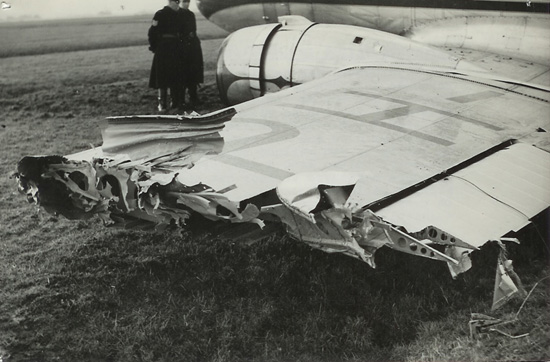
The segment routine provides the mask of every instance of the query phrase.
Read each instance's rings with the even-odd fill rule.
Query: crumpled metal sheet
[[[221,153],[225,142],[219,132],[225,127],[225,122],[229,120],[236,114],[233,108],[225,109],[205,116],[192,115],[156,116],[131,116],[109,117],[101,125],[103,143],[101,147],[104,155],[113,158],[123,156],[139,164],[155,155],[160,156],[156,161],[171,169],[189,167],[204,155]],[[169,156],[170,160],[162,159]]]
[[[19,191],[27,196],[27,200],[41,206],[48,212],[62,215],[70,219],[88,218],[97,213],[105,222],[108,217],[109,200],[104,198],[96,187],[89,187],[96,184],[96,171],[88,161],[69,161],[63,156],[46,156],[42,157],[24,157],[18,164],[18,171],[14,176],[18,179]]]
[[[345,182],[357,182],[358,174],[341,172],[321,172],[296,175],[285,180],[277,188],[277,193],[282,204],[262,208],[262,212],[272,213],[278,216],[285,225],[290,235],[314,247],[327,252],[339,252],[362,260],[371,266],[375,267],[374,254],[380,247],[385,246],[410,254],[448,262],[454,265],[460,265],[459,261],[432,247],[425,241],[420,240],[402,230],[397,226],[390,224],[374,213],[346,202],[353,189],[353,184],[347,186]]]
[[[18,164],[18,172],[14,175],[18,179],[20,192],[25,193],[29,201],[41,206],[48,212],[62,215],[70,219],[88,218],[97,214],[106,225],[124,225],[128,220],[128,216],[152,221],[159,229],[172,223],[183,224],[193,210],[212,220],[228,220],[232,222],[254,222],[263,227],[262,221],[258,219],[259,209],[251,204],[241,211],[239,205],[204,184],[184,185],[177,181],[177,173],[155,173],[147,161],[139,165],[127,159],[119,160],[95,159],[91,162],[70,160],[60,156],[52,156],[42,157],[24,157]]]
[[[377,235],[371,235],[371,227],[365,219],[357,223],[351,223],[352,218],[349,210],[341,209],[333,209],[322,211],[318,214],[314,216],[314,222],[294,213],[283,204],[263,207],[262,212],[274,214],[286,225],[288,233],[294,238],[308,244],[313,247],[329,253],[341,253],[362,260],[374,268],[374,251],[387,242],[382,238],[378,240]],[[366,240],[370,240],[368,244],[363,243]]]
[[[201,183],[186,186],[177,180],[178,173],[192,167],[197,160],[206,155],[219,153],[223,149],[224,141],[219,132],[236,112],[231,108],[202,116],[194,115],[109,117],[102,127],[103,141],[102,150],[90,161],[71,160],[61,156],[47,156],[25,157],[19,163],[16,175],[20,191],[26,194],[29,201],[44,207],[49,212],[63,215],[70,219],[87,218],[97,214],[106,225],[125,224],[136,218],[148,220],[160,228],[173,223],[182,225],[192,212],[197,212],[210,219],[263,224],[258,218],[259,209],[253,205],[248,205],[241,211],[238,204],[210,187]]]

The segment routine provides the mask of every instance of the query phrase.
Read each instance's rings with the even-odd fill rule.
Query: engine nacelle
[[[322,24],[313,23],[303,17],[287,16],[279,18],[280,23],[262,25],[241,29],[231,34],[223,43],[220,49],[217,65],[217,82],[220,95],[226,104],[233,105],[242,102],[316,79],[336,70],[352,66],[385,65],[403,65],[434,66],[455,69],[460,61],[441,50],[420,44],[403,37],[371,29],[346,25]]]

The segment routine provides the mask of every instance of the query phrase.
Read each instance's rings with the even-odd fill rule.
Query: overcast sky
[[[71,18],[92,17],[100,15],[107,15],[120,16],[142,14],[146,14],[150,13],[152,18],[155,11],[161,8],[167,4],[167,0],[5,0],[1,1],[12,7],[8,8],[4,3],[0,12],[0,22],[10,20],[39,17],[41,19]],[[197,11],[193,0],[191,2],[191,10]]]

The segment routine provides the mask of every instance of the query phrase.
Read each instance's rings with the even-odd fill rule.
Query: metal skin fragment
[[[58,156],[48,157],[26,157],[18,164],[18,172],[14,175],[18,181],[20,192],[26,194],[29,201],[41,206],[49,213],[60,214],[70,219],[85,219],[97,214],[106,225],[115,225],[124,226],[137,218],[151,221],[161,229],[172,223],[180,225],[185,223],[193,210],[212,220],[228,220],[234,222],[253,222],[262,227],[263,223],[258,219],[259,209],[253,205],[249,205],[242,211],[238,209],[238,204],[215,192],[209,186],[201,184],[190,186],[184,185],[176,180],[178,173],[160,174],[152,172],[151,168],[143,165],[137,165],[127,160],[94,159],[92,162],[71,160]]]
[[[84,219],[96,214],[105,222],[109,219],[109,203],[112,198],[104,198],[96,187],[96,169],[87,161],[70,161],[61,156],[46,156],[44,157],[24,157],[18,164],[18,172],[14,175],[18,182],[18,188],[20,192],[26,195],[29,202],[40,205],[49,213],[61,214],[69,219]]]
[[[159,229],[173,223],[182,226],[194,211],[212,220],[227,220],[233,222],[251,222],[263,227],[263,222],[258,219],[259,211],[255,205],[248,205],[241,211],[238,204],[210,187],[201,183],[194,185],[184,185],[176,179],[179,173],[191,168],[198,159],[208,154],[217,154],[223,149],[224,141],[219,132],[235,114],[234,108],[203,115],[164,116],[161,123],[158,116],[109,117],[102,127],[103,144],[101,149],[105,157],[93,158],[91,162],[70,160],[60,156],[38,157],[26,157],[19,162],[18,171],[15,175],[19,183],[19,190],[27,195],[28,200],[44,207],[50,213],[61,214],[70,219],[88,218],[96,213],[106,225],[122,225],[135,224],[136,219],[149,220]]]
[[[514,282],[509,274],[509,271],[512,270],[513,272],[512,263],[510,260],[506,260],[503,262],[500,257],[497,264],[497,269],[495,279],[495,283],[493,295],[493,303],[491,309],[493,311],[499,308],[503,305],[518,292],[518,288]]]
[[[375,268],[374,254],[381,246],[387,246],[399,251],[436,260],[444,261],[451,265],[460,265],[459,261],[437,250],[423,242],[385,222],[369,210],[338,208],[331,208],[312,215],[309,219],[282,204],[262,208],[262,212],[268,212],[277,215],[286,226],[289,234],[296,239],[305,242],[311,246],[327,252],[340,252],[364,261],[370,266]]]
[[[451,275],[454,279],[460,274],[469,270],[472,266],[470,255],[472,249],[465,248],[456,246],[447,246],[445,249],[445,254],[459,262],[457,263],[447,263]]]
[[[343,220],[350,220],[342,215],[344,214],[334,209],[320,215],[313,223],[309,220],[301,215],[294,213],[288,208],[281,204],[263,207],[262,212],[273,214],[277,216],[286,227],[288,233],[293,238],[306,243],[313,247],[329,253],[341,253],[362,260],[372,267],[375,267],[373,255],[368,249],[359,245],[355,237],[368,232],[360,227],[362,226],[349,228]]]
[[[467,253],[461,253],[456,245],[470,245],[434,227],[425,228],[423,232],[409,233],[402,228],[387,222],[370,210],[361,208],[357,205],[351,205],[346,201],[353,189],[353,185],[344,185],[340,182],[347,180],[353,180],[356,175],[351,174],[346,176],[341,173],[323,174],[311,173],[307,175],[297,175],[284,180],[276,190],[282,204],[262,208],[262,212],[276,214],[286,226],[291,236],[316,248],[329,252],[340,252],[364,261],[372,267],[375,267],[374,254],[383,245],[399,251],[418,256],[446,262],[454,276],[469,269],[471,264]],[[443,240],[419,239],[419,235],[432,235],[436,229],[439,234],[444,234]],[[444,253],[430,245],[435,243],[446,245],[449,252]],[[337,186],[326,185],[329,180],[341,183]],[[316,190],[312,189],[316,177],[320,180]],[[447,239],[452,238],[452,242]]]
[[[165,167],[180,168],[191,165],[203,155],[208,154],[218,154],[223,148],[224,140],[219,132],[225,127],[225,123],[235,115],[235,110],[231,108],[211,113],[205,116],[193,115],[185,115],[163,116],[161,121],[156,116],[132,116],[110,117],[101,124],[103,143],[101,147],[104,155],[111,157],[123,155],[137,163],[142,163],[150,158],[149,154],[161,156],[149,161],[155,163],[162,162]],[[170,158],[171,163],[166,158]]]

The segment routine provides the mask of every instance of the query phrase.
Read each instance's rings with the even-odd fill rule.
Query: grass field
[[[248,244],[217,238],[200,222],[161,234],[133,230],[105,229],[98,220],[71,221],[45,213],[26,203],[9,176],[15,170],[17,162],[23,155],[72,153],[102,143],[97,122],[107,116],[153,113],[156,93],[146,85],[152,56],[145,43],[147,25],[139,16],[117,25],[136,31],[108,31],[117,36],[99,36],[84,45],[78,33],[103,34],[106,20],[59,23],[40,23],[40,31],[27,24],[19,30],[28,35],[13,48],[3,42],[0,63],[0,170],[4,176],[0,181],[0,361],[455,361],[550,360],[550,287],[547,279],[536,288],[521,311],[519,321],[502,327],[507,334],[530,334],[516,340],[494,333],[475,340],[469,338],[468,322],[473,311],[505,319],[518,311],[524,299],[516,298],[497,312],[490,312],[497,248],[492,244],[473,255],[475,268],[454,281],[442,264],[384,250],[378,251],[376,271],[349,257],[322,253],[290,239],[281,232],[269,239]],[[548,262],[548,231],[542,228],[549,215],[542,215],[538,228],[531,227],[519,236],[524,245],[509,247],[516,269],[527,289],[550,273]],[[223,107],[216,96],[214,71],[216,52],[224,32],[199,20],[207,73],[200,94],[204,102],[199,111],[203,113]]]

